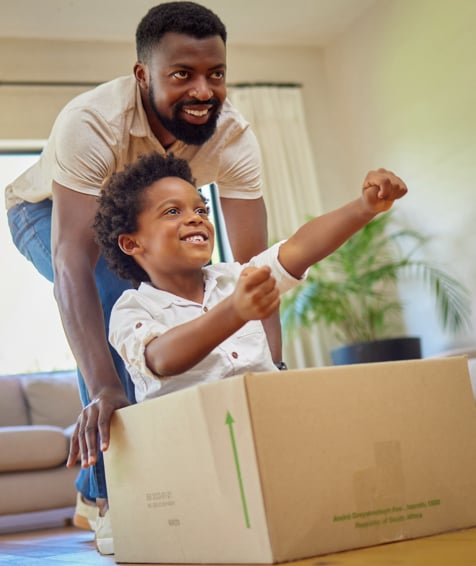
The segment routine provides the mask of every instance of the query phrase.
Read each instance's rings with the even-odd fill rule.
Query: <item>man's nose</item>
[[[209,85],[206,77],[197,77],[189,91],[189,96],[201,101],[207,101],[213,96],[213,92]]]

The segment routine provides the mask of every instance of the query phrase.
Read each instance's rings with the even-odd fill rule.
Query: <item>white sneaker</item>
[[[73,524],[75,527],[87,530],[94,531],[98,512],[97,506],[91,502],[90,504],[85,501],[81,494],[82,493],[77,492],[75,512],[73,518]]]
[[[109,512],[105,512],[107,513],[103,516],[97,515],[96,519],[95,530],[95,539],[97,548],[100,554],[105,555],[110,555],[114,554],[114,546],[112,529]]]

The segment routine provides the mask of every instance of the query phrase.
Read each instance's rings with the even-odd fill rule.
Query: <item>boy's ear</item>
[[[120,234],[118,237],[118,245],[124,254],[132,256],[136,255],[142,251],[142,248],[133,235],[129,234]]]

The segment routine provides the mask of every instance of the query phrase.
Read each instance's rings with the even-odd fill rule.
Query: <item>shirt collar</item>
[[[163,290],[155,288],[150,282],[144,282],[140,284],[138,290],[139,292],[154,301],[154,304],[161,308],[167,308],[173,305],[177,305],[194,304],[193,302],[183,298],[177,296],[173,294]]]
[[[204,283],[204,302],[203,300],[204,305],[207,303],[210,296],[213,292],[217,285],[217,277],[212,273],[210,269],[205,268],[203,269]]]
[[[150,282],[142,282],[138,289],[140,293],[152,299],[156,305],[162,308],[167,308],[173,305],[192,305],[199,304],[184,298],[180,297],[163,290],[155,288]],[[217,279],[218,279],[227,275],[218,271],[217,273],[209,268],[206,267],[202,269],[203,274],[205,291],[203,305],[207,303],[210,296],[217,285]]]
[[[140,89],[138,84],[136,84],[135,99],[135,111],[133,117],[132,123],[129,131],[132,136],[139,137],[146,137],[155,138],[148,122],[147,116],[144,108],[142,102]]]
[[[155,304],[161,308],[168,308],[174,305],[192,305],[203,306],[192,301],[175,295],[164,290],[158,289],[148,282],[142,282],[137,290],[142,294],[153,300]],[[203,269],[204,277],[205,290],[204,305],[210,293],[216,285],[216,281],[207,277],[207,271]]]

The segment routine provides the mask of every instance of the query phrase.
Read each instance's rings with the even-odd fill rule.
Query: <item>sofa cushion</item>
[[[81,405],[75,372],[56,372],[52,373],[32,374],[22,377],[22,384],[26,400],[30,413],[31,425],[50,425],[65,428],[76,421],[81,410]]]
[[[20,426],[16,427],[0,427],[0,472],[13,471],[36,470],[56,467],[65,463],[67,457],[69,445],[68,440],[61,428],[49,426]]]
[[[28,409],[23,394],[20,380],[18,376],[12,376],[6,375],[0,377],[0,426],[12,426],[25,425],[29,424]]]

